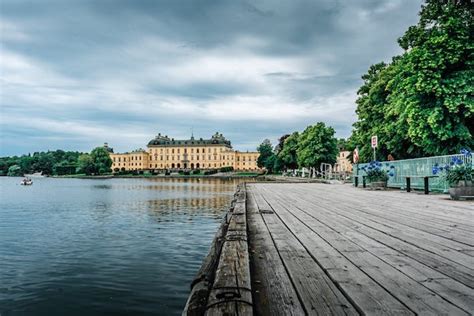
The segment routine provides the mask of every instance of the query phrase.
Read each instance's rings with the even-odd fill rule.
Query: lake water
[[[206,254],[223,215],[232,199],[238,180],[202,179],[112,179],[99,180],[36,178],[32,186],[19,186],[20,178],[0,177],[0,315],[179,315],[185,305],[190,285]]]

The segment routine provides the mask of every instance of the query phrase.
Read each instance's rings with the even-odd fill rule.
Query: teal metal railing
[[[454,155],[438,156],[403,160],[389,161],[381,162],[385,168],[389,168],[389,166],[394,166],[393,172],[394,176],[390,177],[387,183],[388,187],[405,189],[406,185],[406,177],[411,176],[411,187],[417,189],[423,189],[424,186],[423,177],[428,176],[433,176],[433,166],[436,164],[443,166],[450,163],[455,156],[460,159],[465,163],[472,163],[470,159],[462,154],[458,154]],[[434,191],[447,192],[448,184],[442,177],[429,178],[429,190]],[[362,185],[362,177],[366,175],[366,173],[362,168],[368,165],[368,163],[353,164],[353,183],[355,182],[355,178],[358,177],[359,185]]]

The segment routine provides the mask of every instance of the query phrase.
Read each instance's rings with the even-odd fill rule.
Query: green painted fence
[[[382,162],[384,168],[394,165],[394,176],[389,178],[387,185],[393,188],[398,188],[405,189],[407,176],[416,177],[411,179],[411,187],[415,189],[423,189],[424,185],[422,176],[433,176],[433,167],[436,163],[441,166],[451,163],[453,157],[456,157],[460,159],[465,163],[471,163],[472,165],[471,159],[461,154],[454,155],[438,156],[412,159],[391,161],[386,161]],[[429,178],[429,190],[432,191],[447,192],[448,184],[444,181],[442,177]],[[355,178],[358,177],[360,187],[362,184],[362,176],[366,175],[366,172],[361,169],[369,163],[353,164],[353,183],[355,182]]]

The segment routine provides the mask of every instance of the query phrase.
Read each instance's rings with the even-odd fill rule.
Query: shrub
[[[227,167],[222,167],[220,168],[220,172],[230,172],[234,170],[235,169],[231,166],[225,166]]]
[[[463,154],[466,159],[466,163],[461,159],[457,157],[452,157],[451,162],[443,166],[441,166],[437,163],[433,166],[432,171],[434,175],[439,174],[448,182],[450,186],[456,186],[460,181],[471,182],[474,180],[474,171],[472,163],[472,153],[466,149],[462,149],[460,154]]]
[[[209,169],[211,170],[206,170],[204,173],[204,175],[210,175],[215,174],[217,173],[217,169]]]
[[[393,165],[391,167],[387,162],[384,169],[384,167],[382,163],[378,161],[371,161],[368,165],[362,168],[366,173],[368,182],[377,182],[381,181],[385,182],[386,181],[395,174],[395,169]]]
[[[198,169],[194,170],[193,169],[192,174],[195,175],[200,174],[202,172]]]

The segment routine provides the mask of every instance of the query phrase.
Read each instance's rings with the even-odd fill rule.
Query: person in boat
[[[32,180],[29,178],[27,177],[23,179],[22,182],[23,185],[30,185],[32,184]]]

